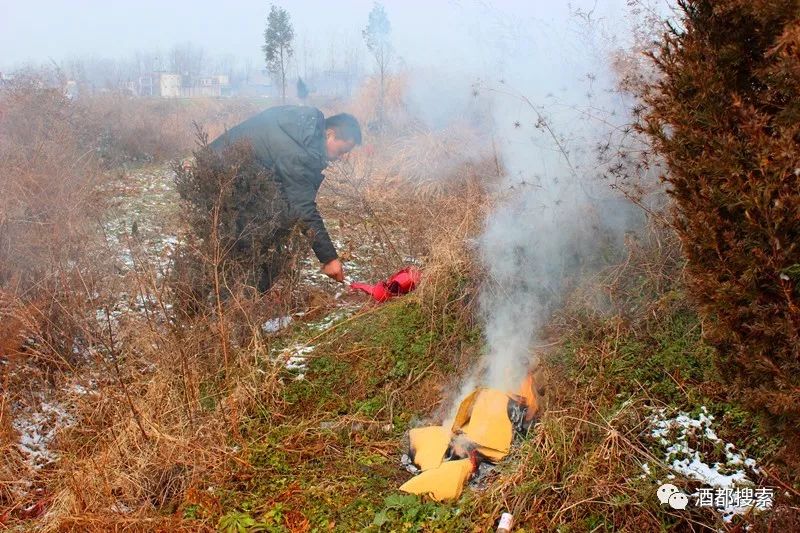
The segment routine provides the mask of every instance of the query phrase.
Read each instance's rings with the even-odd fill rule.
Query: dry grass
[[[405,101],[408,79],[404,73],[387,75],[385,82],[384,101],[384,119],[386,123],[383,131],[392,133],[388,137],[393,138],[403,134],[416,123],[413,116],[408,112]],[[379,79],[370,77],[357,92],[354,98],[348,104],[346,110],[358,118],[370,144],[380,144],[386,140],[375,136],[380,129],[378,123],[378,105],[380,90]]]
[[[48,509],[40,523],[43,529],[99,529],[114,528],[140,530],[158,525],[153,513],[175,513],[196,499],[213,511],[215,498],[202,499],[207,487],[225,482],[231,468],[241,462],[240,456],[247,443],[237,436],[242,416],[256,408],[273,408],[280,366],[259,364],[257,359],[268,350],[259,336],[251,330],[248,345],[236,346],[220,330],[227,326],[231,332],[242,315],[233,313],[220,317],[196,316],[192,324],[184,317],[179,327],[169,327],[171,312],[161,303],[144,314],[133,314],[122,318],[118,327],[109,328],[108,338],[95,337],[97,357],[95,363],[100,376],[91,392],[74,398],[74,416],[82,422],[61,433],[58,447],[62,456],[57,467],[46,474]],[[156,280],[138,272],[133,278],[138,286],[156,287]],[[245,309],[247,302],[235,298],[231,305]],[[167,520],[160,526],[171,530],[175,521]],[[223,355],[227,347],[228,361]]]
[[[468,170],[472,166],[490,160],[493,156],[490,150],[491,144],[476,128],[465,122],[459,122],[440,130],[433,131],[419,127],[394,141],[385,149],[386,165],[388,172],[403,179],[428,194],[439,193],[455,189],[454,185],[460,183],[462,177],[469,174]]]
[[[235,313],[219,322],[202,317],[176,325],[162,271],[164,257],[154,257],[130,223],[150,228],[152,221],[115,204],[132,190],[123,166],[185,154],[193,146],[194,120],[217,132],[258,109],[253,101],[208,101],[174,102],[130,99],[110,94],[71,102],[36,76],[20,76],[0,94],[0,313],[0,485],[0,525],[39,518],[36,526],[46,529],[108,530],[113,520],[120,529],[151,529],[158,523],[151,510],[179,506],[201,478],[212,481],[234,461],[229,434],[237,428],[239,414],[255,402],[269,402],[271,374],[256,373],[252,357],[265,349],[250,332],[236,348],[219,343],[220,324],[235,323],[239,332],[258,327]],[[12,424],[43,406],[62,406],[77,423],[65,429],[58,421],[36,422],[56,428],[56,439],[47,447],[61,456],[59,462],[34,470],[18,447],[20,434]],[[223,382],[219,380],[219,355],[224,347],[233,351]],[[110,217],[126,219],[124,232],[108,228]],[[200,403],[225,399],[221,408],[212,413]],[[174,521],[165,519],[161,528],[172,530]]]
[[[289,278],[264,302],[239,296],[209,314],[181,315],[178,323],[170,323],[169,290],[130,235],[125,238],[136,267],[122,279],[115,280],[113,293],[160,295],[145,313],[123,315],[118,324],[84,333],[97,355],[95,363],[105,376],[89,397],[76,398],[75,413],[81,424],[61,433],[58,447],[63,459],[43,480],[48,492],[48,509],[40,523],[44,529],[118,528],[136,530],[169,525],[154,521],[154,513],[181,512],[188,505],[202,505],[206,517],[219,516],[219,504],[214,497],[200,498],[209,486],[217,486],[229,480],[231,468],[248,472],[248,441],[237,436],[246,417],[253,412],[281,412],[281,361],[266,362],[270,342],[257,333],[263,314],[309,302],[310,295],[297,297],[298,287]],[[341,221],[336,231],[358,242],[373,242],[374,272],[392,273],[410,257],[424,261],[429,270],[420,293],[430,302],[465,277],[469,262],[464,237],[477,230],[485,197],[483,167],[467,167],[432,188],[369,167],[369,161],[359,161],[331,176],[326,197],[332,199],[325,216]],[[434,394],[422,403],[431,405],[441,375],[420,375],[408,382],[407,387],[426,379],[425,389]],[[317,441],[311,432],[293,446],[306,447]],[[441,321],[431,312],[432,328]],[[352,423],[370,423],[359,416]],[[341,218],[330,212],[340,208]],[[213,526],[213,520],[197,524]]]
[[[150,530],[211,529],[231,506],[218,488],[254,487],[285,478],[284,467],[303,469],[308,490],[286,487],[260,494],[259,511],[279,504],[287,508],[284,524],[300,530],[308,527],[313,505],[324,505],[333,514],[362,492],[363,460],[377,461],[381,479],[397,486],[404,475],[393,464],[400,451],[400,435],[382,429],[408,423],[412,414],[433,416],[461,376],[480,356],[472,306],[482,278],[469,239],[479,233],[492,199],[488,191],[502,171],[479,133],[465,122],[440,131],[429,131],[405,111],[401,79],[392,79],[388,93],[388,115],[399,134],[378,140],[330,170],[320,195],[320,205],[331,232],[342,241],[340,252],[366,280],[378,281],[412,261],[421,263],[425,276],[416,294],[392,307],[367,306],[354,317],[304,339],[320,346],[318,355],[348,369],[337,374],[332,398],[325,391],[289,402],[299,386],[286,378],[282,360],[269,358],[274,343],[289,342],[283,338],[266,338],[258,331],[264,318],[302,309],[309,320],[333,307],[331,293],[298,281],[298,268],[262,301],[237,293],[228,303],[210,309],[205,301],[197,303],[198,312],[183,314],[168,306],[175,297],[174,279],[160,273],[142,237],[126,229],[114,247],[99,236],[77,247],[82,284],[66,283],[54,308],[69,309],[70,336],[61,331],[53,338],[79,338],[85,361],[48,363],[49,377],[13,385],[14,393],[49,379],[57,388],[68,389],[77,381],[91,386],[88,394],[62,393],[79,423],[60,433],[54,445],[62,458],[32,477],[38,492],[10,496],[3,504],[13,518],[44,530]],[[511,473],[496,480],[475,509],[493,518],[501,505],[512,509],[520,519],[552,524],[577,519],[604,498],[633,493],[621,481],[635,455],[636,410],[631,405],[598,422],[593,401],[573,390],[546,415],[535,439],[521,449]],[[97,167],[128,157],[172,156],[189,146],[178,131],[192,111],[152,101],[136,120],[126,121],[138,103],[100,100],[94,103],[116,147]],[[20,334],[55,332],[52,319],[42,320],[43,303],[15,294],[3,308]],[[552,483],[562,489],[554,499],[519,490],[530,482]],[[355,112],[365,124],[370,122],[375,90],[367,86]],[[9,483],[23,474],[24,465],[5,456],[0,472]],[[146,304],[108,318],[118,295]],[[4,402],[0,430],[6,450],[15,444]],[[275,451],[264,442],[276,442],[280,464],[255,464]],[[324,367],[313,367],[308,379],[334,379]],[[118,273],[119,246],[134,265]],[[50,342],[52,354],[69,355],[73,347]],[[32,505],[44,514],[36,520],[19,509]],[[588,492],[569,492],[566,487],[588,487],[594,478],[601,480]],[[491,528],[490,518],[475,516],[474,523]],[[337,466],[316,471],[316,461]],[[78,214],[93,211],[77,201]],[[380,505],[381,493],[374,493],[371,505]],[[576,456],[583,442],[596,443]]]
[[[234,99],[142,99],[110,94],[101,94],[91,98],[87,105],[88,125],[100,132],[100,141],[105,164],[110,168],[132,162],[162,161],[186,155],[196,143],[194,123],[201,124],[212,139],[224,132],[225,128],[232,126],[266,107],[266,103],[258,100]]]

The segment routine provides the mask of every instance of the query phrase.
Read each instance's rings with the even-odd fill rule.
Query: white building
[[[181,75],[170,73],[159,73],[159,95],[163,98],[177,98],[181,97]]]

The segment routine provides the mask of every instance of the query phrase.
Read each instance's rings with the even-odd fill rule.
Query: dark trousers
[[[274,182],[261,180],[241,180],[236,191],[236,229],[237,239],[234,245],[234,254],[238,261],[247,271],[245,275],[249,285],[254,285],[261,294],[268,291],[286,268],[291,257],[290,237],[296,221],[290,217],[288,203],[278,184]]]

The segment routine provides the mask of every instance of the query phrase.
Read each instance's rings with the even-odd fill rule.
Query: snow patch
[[[278,332],[284,329],[290,325],[293,320],[291,316],[284,316],[282,317],[272,318],[263,323],[261,327],[264,332],[268,334],[273,334]]]
[[[59,431],[74,424],[76,421],[63,405],[56,402],[43,402],[35,409],[26,410],[14,419],[12,423],[13,428],[20,434],[18,448],[23,453],[30,468],[35,471],[57,460],[59,454],[50,447]]]
[[[308,356],[314,351],[315,346],[299,344],[295,344],[281,350],[276,359],[283,362],[286,369],[294,372],[298,372],[296,379],[304,379],[304,373],[307,367],[307,362]]]
[[[317,322],[309,323],[309,328],[313,331],[323,331],[328,329],[334,325],[335,323],[352,315],[356,309],[348,307],[340,307]]]
[[[657,409],[650,418],[650,435],[664,447],[664,461],[672,471],[689,479],[700,482],[703,486],[718,489],[731,489],[742,486],[753,487],[754,483],[747,473],[759,474],[755,459],[747,457],[744,451],[737,451],[734,443],[727,443],[718,437],[712,426],[714,418],[703,405],[695,416],[685,412],[678,412],[674,417],[669,417],[665,408]],[[730,522],[735,515],[742,515],[754,508],[752,504],[715,507],[726,522]],[[725,461],[715,461],[699,450],[701,449],[724,450]],[[641,466],[648,475],[649,468],[646,463]],[[698,499],[699,491],[691,495]],[[673,479],[674,475],[670,474],[668,478]]]

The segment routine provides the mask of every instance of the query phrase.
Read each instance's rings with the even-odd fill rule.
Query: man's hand
[[[343,266],[340,260],[338,258],[332,260],[325,264],[322,268],[323,273],[330,277],[338,282],[344,282],[344,277]]]

